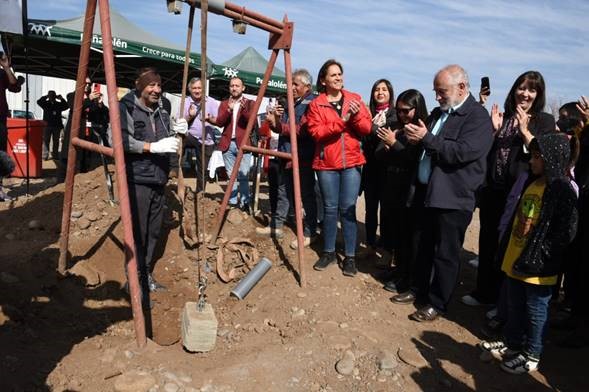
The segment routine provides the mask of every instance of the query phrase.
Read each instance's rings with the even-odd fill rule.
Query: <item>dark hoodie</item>
[[[170,122],[170,117],[167,111],[160,107],[153,109],[147,107],[141,103],[135,90],[131,91],[123,97],[120,102],[121,123],[123,143],[125,151],[125,156],[127,176],[130,183],[163,185],[167,183],[169,172],[169,156],[165,154],[159,154],[143,153],[144,142],[152,143],[169,136]]]
[[[539,136],[534,139],[538,143],[538,147],[544,163],[544,175],[546,179],[546,186],[542,200],[542,206],[538,222],[533,228],[529,236],[525,247],[513,266],[514,272],[522,275],[544,277],[557,275],[561,270],[564,252],[576,233],[578,216],[577,207],[576,193],[566,173],[570,157],[570,145],[566,135],[559,133],[552,133]],[[502,260],[509,241],[518,203],[511,203],[511,209],[504,212],[504,216],[509,215],[511,219],[501,240],[499,255]],[[512,194],[517,193],[521,196],[529,184],[537,178],[531,175],[522,187],[520,181],[516,181],[514,188],[519,185],[520,189],[512,189]],[[521,175],[528,176],[528,172]]]

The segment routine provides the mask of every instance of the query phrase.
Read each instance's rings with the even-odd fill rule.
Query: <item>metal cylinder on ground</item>
[[[272,262],[268,259],[264,257],[260,260],[250,272],[243,277],[243,278],[231,292],[231,294],[239,299],[244,299],[251,290],[268,271],[272,267]]]

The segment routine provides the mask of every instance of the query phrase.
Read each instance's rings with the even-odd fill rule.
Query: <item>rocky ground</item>
[[[126,279],[123,270],[122,227],[117,206],[109,203],[101,169],[77,176],[72,217],[69,274],[64,278],[55,273],[59,252],[58,246],[64,186],[53,181],[54,170],[45,162],[45,179],[31,181],[28,197],[21,179],[8,179],[10,193],[18,200],[0,204],[0,391],[6,391],[293,391],[588,391],[589,385],[582,376],[586,351],[564,351],[553,344],[561,336],[551,331],[540,371],[530,376],[513,376],[503,373],[495,362],[482,362],[476,347],[484,317],[484,310],[469,308],[455,301],[448,316],[430,324],[419,324],[407,319],[414,306],[394,306],[379,280],[382,274],[377,257],[363,257],[357,277],[345,278],[335,265],[322,273],[310,268],[322,246],[318,243],[305,251],[308,285],[303,290],[297,282],[297,254],[287,245],[295,237],[290,229],[283,240],[256,237],[254,228],[263,224],[266,217],[253,218],[232,210],[222,230],[224,241],[239,238],[251,239],[258,254],[271,260],[274,266],[243,301],[228,295],[247,268],[237,252],[225,250],[225,265],[235,267],[238,275],[232,283],[223,283],[214,272],[218,249],[201,248],[207,263],[201,267],[208,280],[207,296],[219,322],[214,350],[206,353],[190,353],[183,349],[180,337],[180,317],[184,303],[197,299],[197,250],[186,250],[179,231],[179,206],[172,195],[174,183],[168,189],[170,201],[166,221],[166,241],[162,242],[155,275],[169,290],[152,295],[151,328],[152,338],[144,349],[137,348],[129,300],[121,288]],[[214,184],[204,202],[208,232],[213,224],[223,190]],[[475,271],[464,266],[455,299],[472,289]],[[477,218],[468,230],[463,260],[476,254]],[[253,255],[252,247],[240,245],[247,254]],[[267,200],[262,200],[262,211],[267,210]]]

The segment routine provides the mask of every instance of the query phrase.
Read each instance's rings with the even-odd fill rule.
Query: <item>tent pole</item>
[[[30,196],[30,165],[29,161],[30,147],[30,121],[29,117],[30,99],[29,81],[28,54],[28,0],[22,0],[23,30],[24,51],[25,61],[25,104],[26,144],[26,195]]]

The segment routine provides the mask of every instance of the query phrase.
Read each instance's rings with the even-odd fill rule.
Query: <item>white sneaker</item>
[[[474,268],[477,269],[479,264],[479,258],[477,257],[468,261],[468,265],[469,265]]]
[[[535,371],[537,370],[539,364],[539,360],[531,357],[523,353],[519,353],[514,357],[504,360],[500,365],[501,369],[509,373],[514,374],[523,374]]]
[[[310,244],[314,242],[317,236],[311,237],[309,237],[305,236],[304,239],[303,243],[305,248],[307,248],[311,245]],[[296,236],[295,239],[289,244],[290,248],[296,250],[298,247],[298,242]]]
[[[466,295],[462,297],[461,298],[461,302],[466,305],[469,306],[481,306],[485,305],[485,304],[478,301],[474,296],[470,295]]]
[[[283,230],[280,228],[275,228],[268,226],[264,227],[256,227],[255,232],[256,230],[256,234],[265,236],[269,236],[277,238],[282,238],[284,234]]]
[[[490,320],[496,317],[498,312],[497,308],[495,306],[493,309],[489,310],[486,314],[486,318],[489,320]]]
[[[503,341],[499,340],[492,341],[488,341],[482,340],[478,345],[479,348],[484,351],[490,353],[494,357],[501,360],[503,357],[507,357],[512,356],[519,353],[517,351],[509,349]]]

